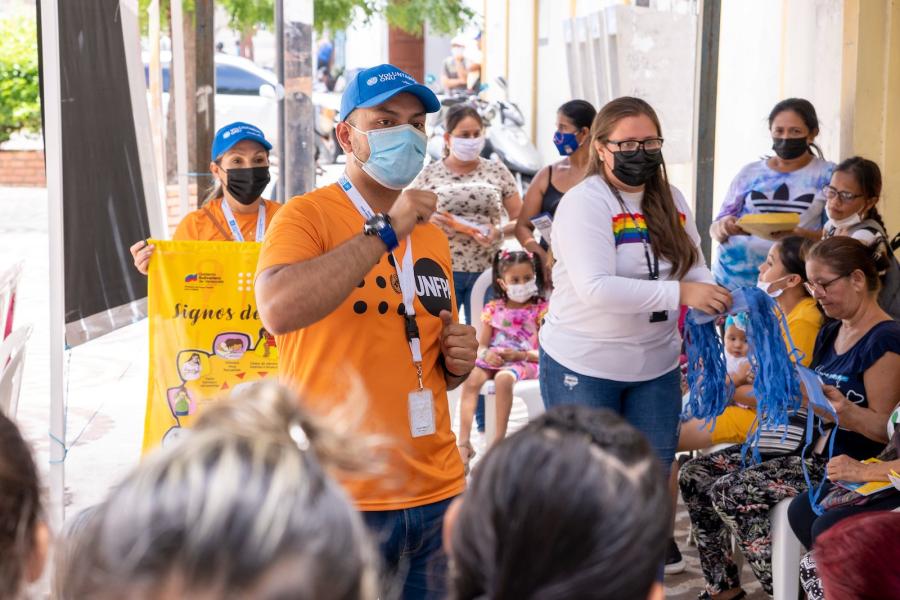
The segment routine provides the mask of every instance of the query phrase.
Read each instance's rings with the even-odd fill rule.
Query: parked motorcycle
[[[470,104],[478,111],[484,121],[486,142],[482,153],[482,157],[501,160],[515,177],[522,194],[542,165],[540,154],[523,129],[525,121],[523,114],[516,104],[507,99],[490,101],[485,100],[476,95],[463,95],[449,95],[441,99],[442,108],[427,145],[427,153],[431,161],[443,159],[444,141],[444,116],[448,107],[463,103]],[[505,92],[508,88],[507,83],[503,77],[498,77],[496,81]]]

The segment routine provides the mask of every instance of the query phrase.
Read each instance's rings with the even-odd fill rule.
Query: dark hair
[[[775,118],[781,113],[785,111],[792,111],[799,115],[810,132],[814,136],[818,134],[819,130],[819,121],[814,106],[808,100],[800,98],[787,98],[777,103],[770,112],[768,118],[768,125],[770,130]],[[809,146],[815,149],[822,158],[821,149],[814,143]]]
[[[642,204],[642,210],[654,251],[657,255],[666,259],[672,264],[672,273],[675,278],[681,278],[694,266],[699,257],[699,251],[683,227],[669,184],[664,160],[660,168],[646,184]],[[598,141],[605,144],[618,122],[624,118],[644,115],[650,118],[657,130],[659,136],[663,137],[659,120],[653,108],[644,100],[632,97],[620,97],[606,104],[597,114],[591,129],[591,137],[590,162],[587,175],[599,175],[606,179],[602,158],[596,147],[594,142]]]
[[[558,112],[571,120],[578,129],[586,128],[590,128],[592,124],[597,112],[594,106],[589,102],[579,99],[575,99],[564,103],[559,107]]]
[[[885,511],[858,514],[842,520],[816,538],[814,556],[826,598],[884,598],[887,590],[900,589],[900,572],[896,569],[900,559],[900,513]]]
[[[498,280],[501,279],[508,268],[517,264],[530,263],[534,269],[535,275],[535,279],[538,289],[538,296],[542,295],[543,289],[543,273],[541,267],[541,261],[536,259],[534,255],[528,251],[514,250],[514,251],[502,249],[496,253],[492,265],[492,285],[495,296],[496,297],[508,300],[506,292],[500,285]]]
[[[496,446],[476,468],[451,535],[451,599],[468,600],[479,597],[494,600],[591,598],[597,600],[646,599],[664,555],[670,506],[659,462],[643,435],[613,411],[577,405],[557,405]]]
[[[797,236],[793,236],[784,238],[776,243],[779,259],[788,274],[800,276],[803,282],[808,281],[805,266],[805,253],[808,249],[810,245],[807,239]]]
[[[30,449],[13,421],[0,412],[0,558],[0,590],[14,598],[18,596],[24,582],[26,565],[35,549],[36,533],[42,511],[38,473]]]
[[[468,117],[475,119],[481,128],[485,127],[482,117],[475,108],[467,104],[458,104],[451,107],[448,111],[445,118],[445,131],[451,133],[459,124],[463,120]]]
[[[866,198],[880,198],[882,190],[882,175],[877,163],[859,156],[854,156],[843,161],[834,168],[833,173],[841,172],[850,174],[857,182]],[[886,233],[887,229],[882,218],[874,204],[866,214],[866,218],[876,221]]]
[[[815,260],[826,265],[838,275],[847,276],[859,269],[864,275],[867,285],[867,289],[871,292],[879,292],[881,283],[872,248],[857,239],[846,236],[835,236],[815,243],[809,250],[806,256],[806,262]]]

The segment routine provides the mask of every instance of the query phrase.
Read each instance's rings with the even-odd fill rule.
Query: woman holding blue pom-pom
[[[667,470],[674,457],[681,404],[679,357],[682,342],[677,327],[680,305],[688,305],[714,315],[725,311],[732,305],[729,291],[715,285],[698,246],[699,236],[688,206],[680,192],[668,183],[662,152],[663,140],[659,120],[652,107],[640,98],[622,97],[607,103],[595,117],[590,134],[591,155],[587,178],[566,193],[557,208],[552,239],[554,288],[541,334],[540,378],[542,399],[548,407],[559,404],[577,404],[613,409],[646,435]]]

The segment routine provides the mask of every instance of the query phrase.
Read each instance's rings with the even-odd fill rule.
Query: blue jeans
[[[591,377],[575,373],[561,365],[541,350],[540,355],[540,382],[542,399],[547,408],[560,404],[578,404],[599,408],[608,408],[619,414],[644,434],[661,460],[663,472],[667,476],[675,454],[681,408],[680,370],[676,368],[657,378],[641,382],[625,382]]]
[[[473,317],[471,313],[471,293],[476,281],[481,274],[480,272],[474,272],[454,271],[453,276],[454,286],[456,294],[456,302],[458,312],[461,306],[464,306],[465,323],[472,325],[473,321]],[[481,432],[485,432],[485,400],[483,395],[479,394],[478,400],[476,406],[475,419],[478,430]],[[489,286],[486,294],[486,298],[492,295],[492,286]],[[474,317],[480,319],[481,315],[477,315]]]
[[[361,513],[365,523],[379,548],[382,561],[383,588],[380,597],[385,598],[401,598],[405,600],[436,600],[445,598],[447,594],[447,559],[442,547],[442,532],[444,516],[453,498],[435,503],[401,510],[381,511],[366,511]]]

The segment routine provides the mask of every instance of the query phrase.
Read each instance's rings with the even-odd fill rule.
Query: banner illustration
[[[159,444],[169,443],[191,426],[204,406],[236,389],[268,377],[277,377],[278,353],[274,338],[261,324],[256,308],[253,286],[260,245],[255,242],[151,241],[156,248],[149,266],[148,283],[149,354],[150,361],[147,406],[142,450],[146,452]]]

